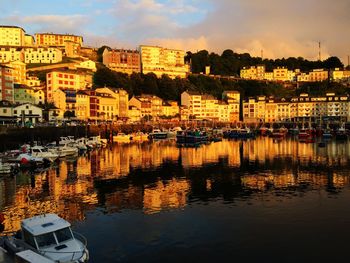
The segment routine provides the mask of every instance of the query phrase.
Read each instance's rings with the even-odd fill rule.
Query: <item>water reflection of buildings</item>
[[[85,212],[101,205],[108,212],[114,212],[126,209],[139,209],[147,213],[155,213],[165,209],[184,208],[189,200],[189,196],[203,198],[210,196],[224,195],[228,188],[235,195],[246,190],[256,190],[308,188],[339,189],[350,184],[348,173],[350,167],[349,154],[349,144],[330,143],[324,148],[318,148],[316,144],[304,144],[291,140],[285,140],[277,143],[268,137],[250,141],[226,141],[214,143],[197,148],[179,148],[172,142],[162,142],[135,144],[122,144],[92,152],[75,160],[61,162],[58,167],[34,174],[28,172],[14,178],[0,179],[0,210],[5,216],[5,229],[7,233],[18,230],[20,221],[24,218],[45,212],[57,213],[70,221],[83,220]],[[118,180],[116,186],[111,186],[110,180]],[[104,182],[104,187],[99,186],[96,182]],[[222,173],[230,173],[224,177]]]

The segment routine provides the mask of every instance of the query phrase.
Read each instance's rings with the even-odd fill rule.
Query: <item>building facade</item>
[[[105,65],[112,70],[128,74],[137,73],[141,72],[140,61],[140,52],[136,50],[113,49],[111,50],[107,48],[106,47],[103,53],[103,64]]]
[[[10,102],[14,102],[14,86],[13,69],[10,67],[3,65],[0,64],[0,100],[5,100]]]
[[[69,41],[80,44],[81,46],[83,43],[83,38],[82,36],[67,34],[63,34],[45,33],[37,33],[35,34],[36,44],[38,46],[65,46],[65,41]]]
[[[153,73],[159,78],[164,74],[168,75],[170,78],[174,78],[178,77],[182,78],[186,78],[190,71],[190,68],[188,64],[185,64],[185,51],[181,50],[169,49],[160,47],[152,46],[140,45],[141,59],[141,69],[143,74]]]
[[[23,28],[16,26],[11,26],[1,25],[0,28],[0,46],[24,46],[25,44],[25,32]]]

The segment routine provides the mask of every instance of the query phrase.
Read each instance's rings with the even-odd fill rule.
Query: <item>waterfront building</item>
[[[98,92],[96,89],[96,95],[98,98],[98,106],[97,117],[101,120],[108,121],[112,121],[116,119],[118,115],[118,111],[116,105],[116,103],[117,99],[110,94],[108,93]]]
[[[186,119],[206,119],[215,121],[226,122],[235,122],[239,121],[239,115],[240,95],[235,91],[228,91],[224,92],[223,97],[226,101],[220,101],[212,96],[205,94],[201,94],[197,92],[186,91],[181,94],[181,106],[185,106],[187,110],[188,116]],[[183,114],[181,113],[183,119]]]
[[[313,71],[309,72],[309,81],[312,82],[317,82],[327,80],[329,76],[328,70],[320,69],[314,69]]]
[[[39,107],[29,103],[26,103],[21,105],[15,106],[13,108],[13,115],[17,120],[19,122],[23,125],[28,122],[32,123],[30,124],[35,124],[42,121],[43,112],[42,108]]]
[[[141,68],[143,74],[153,73],[159,78],[164,74],[168,75],[170,78],[174,78],[178,77],[182,78],[186,78],[190,71],[190,68],[188,64],[185,64],[185,51],[181,50],[169,49],[160,47],[152,46],[140,45],[141,59]]]
[[[319,122],[323,119],[329,119],[329,118],[340,121],[345,121],[349,119],[350,115],[350,98],[347,96],[338,96],[333,93],[328,93],[324,96],[313,97],[304,93],[299,96],[288,99],[282,98],[278,99],[273,97],[267,98],[265,96],[261,96],[254,98],[249,98],[243,102],[243,121],[256,123],[263,122],[277,122],[290,120],[295,121],[312,121]]]
[[[13,117],[13,105],[9,101],[1,100],[0,101],[0,124],[4,124],[14,122],[15,120]]]
[[[46,74],[47,94],[47,101],[52,103],[53,99],[53,92],[58,89],[63,89],[61,90],[68,89],[79,90],[83,90],[89,87],[91,87],[92,83],[92,72],[84,70],[74,70],[56,69],[51,71]]]
[[[25,44],[25,31],[23,28],[16,26],[12,26],[0,25],[0,46],[24,46]]]
[[[31,87],[26,86],[26,85],[15,84],[14,87],[14,102],[17,104],[22,104],[26,103],[35,104],[44,104],[45,100],[45,95],[43,90],[35,90]]]
[[[145,118],[152,118],[152,120],[158,120],[159,116],[163,115],[162,114],[162,108],[163,100],[155,95],[143,94],[140,96],[134,96],[130,99],[129,104],[130,106],[134,106],[141,110],[141,118],[147,117]]]
[[[5,65],[0,64],[0,100],[5,100],[10,102],[14,102],[14,85],[13,70],[12,68]]]
[[[65,34],[45,33],[36,33],[35,36],[37,46],[58,46],[62,47],[65,46],[65,42],[73,42],[78,44],[81,46],[83,43],[83,37],[81,36],[70,34]]]
[[[141,115],[141,110],[135,106],[129,106],[128,113],[128,119],[130,123],[136,123],[140,121],[142,116]]]
[[[266,97],[264,96],[259,96],[256,98],[249,98],[243,102],[243,121],[247,123],[254,122],[256,123],[260,122],[264,122],[265,118],[266,106]]]
[[[140,62],[140,52],[136,50],[113,49],[105,48],[102,56],[103,58],[103,64],[112,70],[118,72],[126,73],[127,74],[138,73],[141,71]]]
[[[179,115],[180,111],[178,103],[175,101],[163,101],[162,110],[162,115],[168,117],[174,117]]]
[[[239,122],[240,114],[240,93],[237,91],[232,90],[228,91],[224,91],[222,95],[222,99],[227,102],[228,106],[228,111],[230,114],[229,118],[229,122]]]
[[[88,94],[83,90],[79,90],[76,94],[76,109],[75,114],[77,119],[79,120],[83,120],[85,121],[89,119],[90,115],[90,98]]]
[[[65,112],[67,108],[66,97],[66,93],[61,89],[57,89],[52,92],[52,101],[49,102],[51,102],[55,105],[54,106],[64,113]]]
[[[248,79],[261,80],[265,79],[265,66],[263,65],[256,65],[258,66],[244,67],[244,68],[240,70],[240,77],[244,79]]]
[[[111,96],[115,99],[115,103],[114,107],[115,111],[115,116],[119,117],[120,118],[128,118],[129,99],[129,95],[125,90],[121,89],[114,89],[105,87],[103,88],[97,88],[96,91],[97,92],[109,94]]]
[[[42,64],[48,64],[57,63],[62,61],[62,52],[60,49],[52,47],[28,47],[24,48],[24,62],[27,64],[35,63]]]

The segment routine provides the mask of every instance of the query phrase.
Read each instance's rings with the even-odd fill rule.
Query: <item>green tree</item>
[[[104,45],[102,46],[99,48],[98,47],[97,54],[97,61],[99,62],[103,62],[103,56],[102,56],[105,49],[106,48],[108,48],[110,50],[112,49],[108,46]]]

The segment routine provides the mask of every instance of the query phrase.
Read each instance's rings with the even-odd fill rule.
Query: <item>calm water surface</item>
[[[325,148],[320,148],[315,144],[304,144],[290,139],[275,143],[271,138],[259,138],[251,141],[225,141],[202,146],[198,148],[180,148],[170,141],[114,146],[89,153],[76,159],[62,161],[58,166],[44,171],[24,172],[14,178],[0,178],[0,210],[5,216],[5,235],[18,230],[22,219],[45,212],[57,213],[71,222],[74,229],[87,237],[92,262],[231,262],[235,261],[254,262],[343,262],[349,258],[350,216],[350,143],[329,142]]]

